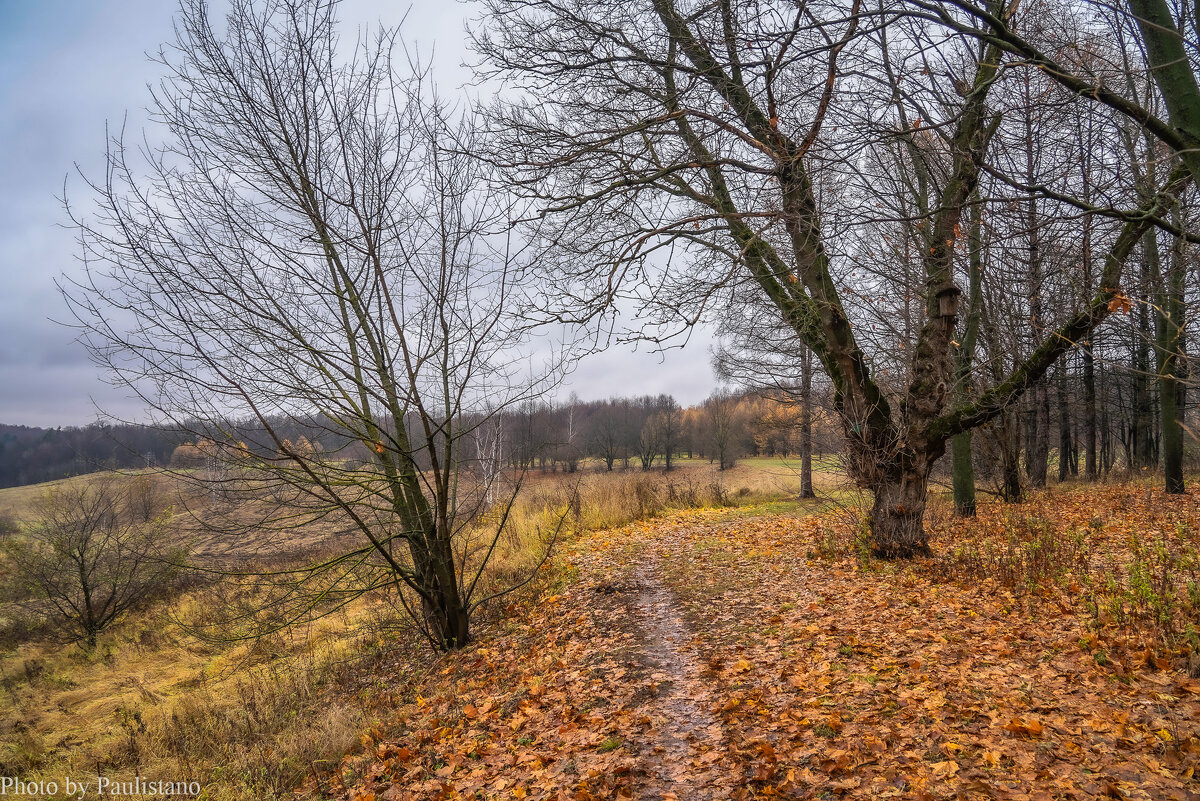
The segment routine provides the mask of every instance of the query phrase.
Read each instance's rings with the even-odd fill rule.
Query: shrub
[[[159,593],[178,572],[184,553],[171,547],[164,515],[147,523],[134,521],[130,493],[138,490],[106,477],[86,482],[71,483],[48,490],[34,506],[39,516],[24,536],[12,537],[3,544],[10,575],[6,594],[14,605],[50,623],[69,639],[94,647],[99,633],[131,609]]]

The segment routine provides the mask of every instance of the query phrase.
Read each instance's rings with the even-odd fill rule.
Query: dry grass
[[[251,641],[204,644],[184,634],[171,620],[211,601],[212,588],[196,588],[129,619],[103,636],[95,653],[44,643],[24,643],[0,661],[0,774],[30,778],[101,774],[117,780],[138,775],[151,780],[199,780],[211,799],[281,798],[307,775],[337,761],[354,746],[377,706],[352,689],[370,681],[384,663],[403,687],[404,671],[420,668],[422,656],[389,632],[401,624],[394,609],[377,598],[365,598],[343,611],[301,628]]]
[[[649,519],[672,509],[744,506],[767,503],[797,496],[800,488],[799,463],[781,459],[758,458],[743,460],[724,472],[705,460],[680,460],[671,472],[630,470],[608,472],[582,471],[576,474],[531,475],[527,480],[527,491],[518,502],[514,514],[537,520],[533,525],[544,525],[567,504],[576,488],[580,498],[573,522],[575,530],[595,530],[620,526],[636,520]],[[844,482],[839,475],[814,467],[814,484],[818,491],[831,491]]]
[[[50,490],[82,483],[89,483],[104,475],[103,473],[94,473],[37,484],[0,489],[0,518],[7,517],[23,523],[33,520],[35,502]]]
[[[255,588],[226,578],[178,588],[173,596],[131,614],[101,635],[97,648],[89,654],[76,646],[36,640],[18,641],[0,653],[0,774],[30,780],[103,775],[115,781],[139,776],[151,781],[199,781],[208,799],[282,798],[307,776],[335,767],[387,700],[387,692],[367,692],[364,686],[385,670],[403,688],[406,674],[429,661],[413,637],[395,633],[405,625],[396,609],[380,595],[361,598],[339,612],[271,636],[244,641],[206,642],[186,634],[178,620],[199,626],[219,617],[234,597],[253,608]],[[200,543],[205,561],[229,554],[277,567],[293,564],[299,554],[313,555],[331,546],[328,525],[296,529],[291,539],[263,545],[244,535],[226,543],[213,535]],[[207,510],[204,499],[165,476],[134,476],[129,480],[159,482],[167,506],[186,502],[191,509]],[[31,506],[52,484],[2,491],[14,517],[31,520]],[[195,541],[187,515],[176,516],[178,537]],[[257,510],[225,506],[221,513],[253,520]],[[67,482],[94,480],[83,476]]]
[[[207,616],[218,616],[247,585],[224,579],[187,589],[131,616],[103,634],[95,652],[44,642],[25,642],[0,656],[0,773],[29,779],[105,775],[115,780],[139,776],[149,780],[200,781],[207,798],[232,801],[287,797],[299,783],[341,781],[342,757],[357,746],[360,733],[413,690],[416,677],[433,662],[392,601],[375,594],[308,624],[254,640],[210,643],[188,635],[176,621],[202,624]],[[671,473],[631,471],[530,476],[509,515],[481,588],[484,595],[524,578],[540,562],[548,533],[557,531],[566,538],[582,531],[615,527],[682,508],[750,506],[789,498],[799,490],[799,475],[778,460],[748,460],[722,474],[706,463],[685,463]],[[273,544],[276,565],[285,554],[319,551],[337,540],[337,526],[327,523],[319,529],[297,531],[291,541]],[[0,499],[15,517],[27,517],[27,503],[45,491],[45,485],[0,491]],[[269,564],[272,554],[216,540],[203,544],[207,553],[248,557]],[[482,623],[514,608],[512,596],[481,616]],[[498,520],[484,518],[476,532],[481,543],[491,541],[485,534]],[[255,509],[225,508],[225,514],[253,519]]]

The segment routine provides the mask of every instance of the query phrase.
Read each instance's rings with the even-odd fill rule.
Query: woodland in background
[[[174,449],[185,440],[185,436],[178,432],[145,426],[100,424],[78,427],[45,428],[0,424],[0,487],[12,487],[43,482],[104,469],[136,469],[167,464]]]
[[[725,469],[742,456],[775,456],[794,459],[799,472],[805,452],[803,409],[805,401],[796,385],[756,390],[719,390],[696,406],[681,406],[670,394],[582,401],[573,395],[565,401],[529,403],[498,416],[472,438],[472,460],[490,456],[509,468],[572,473],[579,470],[662,469],[678,457],[707,460]],[[1091,350],[1068,354],[1047,382],[1045,427],[1039,427],[1037,406],[1028,400],[1015,413],[984,429],[975,460],[986,489],[1017,498],[1023,485],[1043,486],[1047,478],[1099,477],[1116,471],[1158,469],[1161,465],[1161,395],[1148,363],[1154,354],[1151,306],[1142,302],[1140,313],[1130,313],[1093,336]],[[189,433],[150,426],[97,424],[81,427],[44,428],[0,425],[0,487],[22,486],[102,470],[155,467],[200,468],[209,464],[205,446]],[[840,455],[841,443],[827,387],[819,380],[808,402],[812,413],[810,454]],[[294,420],[279,423],[289,442],[303,442],[347,458],[370,458],[362,444],[331,436],[323,427]],[[1194,469],[1200,448],[1191,432],[1196,431],[1197,395],[1192,394],[1181,416],[1188,434],[1188,469]]]

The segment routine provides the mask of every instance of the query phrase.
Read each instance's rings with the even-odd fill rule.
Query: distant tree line
[[[0,425],[0,488],[44,482],[103,469],[130,469],[167,464],[172,453],[184,438],[179,432],[150,426],[95,424],[89,426],[46,428],[12,425]]]
[[[772,456],[800,459],[804,453],[804,399],[797,390],[783,386],[739,391],[718,390],[702,402],[685,408],[670,394],[617,397],[601,400],[535,401],[504,412],[476,429],[462,458],[507,469],[573,473],[579,470],[671,469],[679,457],[707,460],[723,471],[745,456]],[[1154,347],[1135,312],[1103,337],[1095,335],[1091,349],[1069,355],[1049,380],[1045,411],[1029,400],[986,428],[975,458],[980,477],[998,493],[1016,500],[1027,486],[1042,486],[1050,473],[1060,480],[1105,475],[1112,471],[1159,467],[1162,457],[1160,388],[1150,365],[1137,366]],[[167,428],[127,424],[94,424],[89,426],[46,428],[0,424],[0,487],[22,486],[101,470],[164,467],[187,469],[204,467],[210,454],[196,436]],[[279,420],[287,444],[321,450],[338,459],[370,459],[362,444],[339,436],[322,424]],[[828,388],[812,393],[810,448],[818,454],[840,451],[836,425],[829,413]],[[227,430],[262,456],[272,453],[249,426],[230,424]],[[1195,402],[1189,402],[1184,420],[1196,414]],[[1037,425],[1040,410],[1048,425]]]
[[[672,469],[679,457],[707,460],[723,471],[743,456],[801,457],[802,449],[801,403],[787,393],[766,391],[716,392],[697,406],[683,407],[669,394],[590,401],[579,400],[530,402],[496,416],[476,428],[472,436],[458,447],[473,452],[460,454],[465,461],[495,464],[499,468],[573,473],[579,470]],[[176,430],[148,426],[96,424],[82,427],[41,428],[0,424],[0,488],[32,484],[100,470],[160,467],[186,469],[203,468],[211,454],[210,443]],[[365,447],[330,430],[328,425],[294,419],[282,426],[289,447],[315,448],[333,459],[370,459]],[[259,456],[270,455],[271,449],[250,425],[229,424],[227,432]],[[814,442],[819,453],[836,449],[837,435],[827,414],[818,412],[814,418],[818,435]]]
[[[484,472],[521,471],[559,472],[673,469],[680,458],[708,461],[722,471],[744,456],[802,457],[807,447],[821,453],[836,451],[838,439],[829,414],[821,408],[819,397],[809,415],[810,434],[805,439],[803,405],[794,395],[777,391],[717,391],[698,405],[683,407],[669,393],[583,402],[573,395],[566,401],[537,399],[480,419],[465,417],[456,423],[472,433],[456,442],[453,450],[459,463]],[[222,425],[223,435],[189,438],[174,448],[165,464],[183,470],[203,469],[214,465],[249,464],[298,451],[326,461],[368,463],[372,453],[360,442],[344,436],[326,422],[313,418],[307,425],[301,420],[277,421],[276,430],[287,432],[280,446],[274,447],[252,423]],[[422,471],[430,468],[426,456],[414,453],[413,460]],[[412,431],[419,421],[406,418],[405,427]],[[246,457],[229,455],[230,448]]]
[[[722,470],[732,466],[740,456],[801,457],[803,448],[801,404],[785,393],[719,391],[695,406],[683,407],[669,393],[583,402],[573,398],[565,403],[540,402],[512,410],[496,419],[490,432],[480,431],[480,438],[492,437],[492,453],[509,468],[575,472],[585,463],[590,469],[610,471],[620,469],[672,469],[680,457],[707,460]],[[818,414],[815,425],[825,434],[816,440],[817,447],[827,452],[837,438],[827,415]]]

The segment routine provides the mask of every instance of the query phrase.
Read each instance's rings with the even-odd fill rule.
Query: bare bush
[[[177,575],[185,553],[171,544],[164,515],[143,523],[132,510],[143,509],[141,487],[105,478],[50,488],[36,503],[37,521],[28,528],[26,535],[11,537],[3,546],[9,569],[6,594],[14,606],[51,625],[68,638],[93,649],[99,633],[128,611],[155,596]]]

